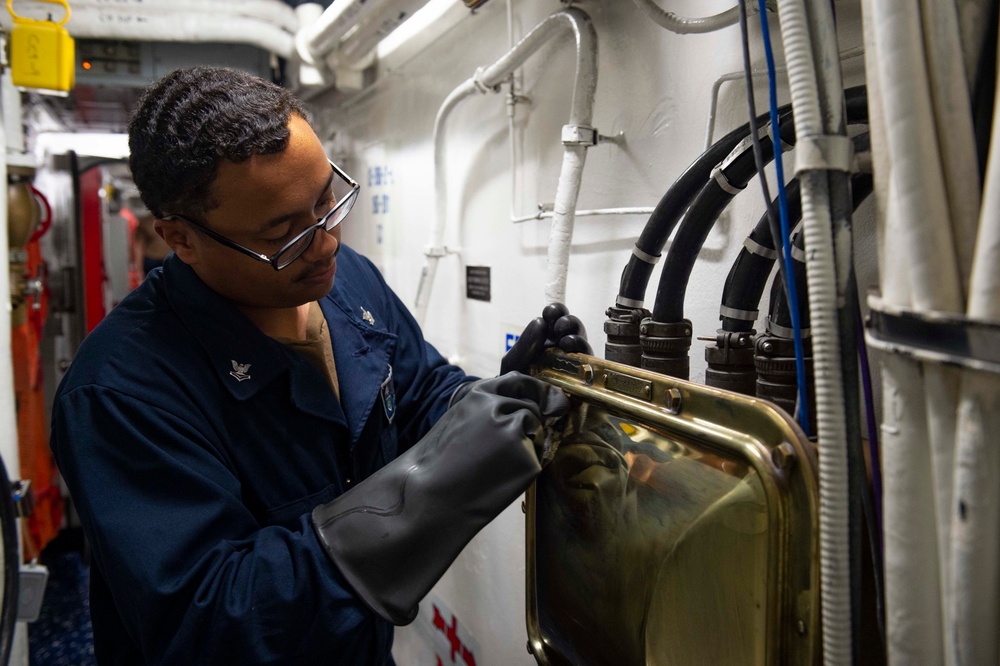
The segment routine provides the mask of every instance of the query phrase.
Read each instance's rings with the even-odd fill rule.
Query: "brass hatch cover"
[[[818,481],[815,448],[785,413],[768,402],[591,357],[550,352],[535,375],[569,393],[573,407],[555,454],[527,495],[527,624],[530,650],[540,664],[584,666],[802,664],[819,663]]]

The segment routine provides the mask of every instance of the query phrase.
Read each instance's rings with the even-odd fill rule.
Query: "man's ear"
[[[201,238],[196,238],[197,233],[190,225],[183,221],[174,219],[170,220],[156,219],[153,225],[155,231],[181,260],[190,265],[197,263]]]

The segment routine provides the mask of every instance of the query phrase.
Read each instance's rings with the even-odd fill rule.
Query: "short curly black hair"
[[[149,86],[140,96],[128,125],[131,173],[144,204],[158,218],[170,213],[198,218],[218,205],[211,196],[211,187],[216,177],[220,160],[241,163],[253,155],[279,153],[286,147],[290,133],[288,125],[292,112],[308,120],[304,106],[290,91],[246,72],[228,68],[194,67],[173,71]]]

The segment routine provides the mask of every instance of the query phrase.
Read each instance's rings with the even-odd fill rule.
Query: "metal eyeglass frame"
[[[350,211],[356,201],[360,186],[332,161],[328,160],[333,172],[351,187],[351,191],[342,199],[335,204],[333,208],[319,219],[316,224],[311,225],[298,234],[270,257],[252,250],[216,232],[202,224],[176,214],[164,215],[163,220],[179,220],[194,226],[214,240],[230,248],[241,252],[254,259],[271,265],[274,270],[278,271],[288,266],[304,253],[312,243],[312,237],[292,256],[285,261],[281,261],[283,254],[306,236],[315,234],[318,230],[322,229],[328,232],[340,224]],[[341,209],[344,213],[330,223],[332,217]]]

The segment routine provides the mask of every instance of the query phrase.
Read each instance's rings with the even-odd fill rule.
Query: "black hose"
[[[777,285],[777,279],[772,287],[769,317],[778,325],[787,328],[792,327],[787,291],[783,285]],[[809,317],[808,294],[805,263],[798,259],[793,258],[793,266],[797,283],[797,296],[800,306],[801,325],[803,329],[809,328]],[[851,180],[853,207],[855,211],[873,191],[873,178],[871,174],[856,174]],[[800,192],[797,186],[797,181],[791,181],[796,184],[794,195],[797,214],[792,215],[793,195],[791,188],[787,188],[790,215],[789,224],[794,226],[801,220],[801,207]],[[804,234],[799,233],[794,236],[793,244],[801,250],[804,250]]]
[[[717,179],[711,178],[702,188],[685,213],[670,248],[662,270],[652,314],[652,321],[672,323],[683,320],[683,307],[686,290],[691,271],[704,242],[719,216],[735,195],[724,188]],[[733,189],[742,189],[757,172],[752,147],[745,147],[721,169],[721,175]],[[866,91],[862,85],[845,91],[848,122],[852,124],[867,123],[868,115]],[[796,143],[793,123],[783,123],[779,130],[782,141],[790,145]],[[761,145],[764,160],[769,163],[773,158],[773,145],[768,141]]]
[[[3,599],[0,608],[0,666],[5,666],[9,663],[18,612],[20,565],[19,540],[17,526],[18,517],[12,493],[11,482],[5,465],[0,459],[0,533],[3,539],[4,576]]]
[[[658,257],[676,225],[694,197],[708,179],[713,168],[721,162],[749,133],[749,122],[724,136],[703,153],[677,178],[658,203],[642,231],[636,243],[636,249],[652,257]],[[622,298],[634,301],[643,301],[654,265],[632,254],[621,276],[618,303]],[[779,114],[787,115],[791,107],[787,105],[779,109]],[[769,115],[764,114],[758,120],[763,123]]]
[[[722,298],[722,308],[731,312],[739,311],[748,313],[747,318],[743,318],[721,315],[722,330],[729,332],[746,332],[754,329],[756,318],[749,319],[749,313],[757,311],[768,278],[776,261],[778,250],[775,249],[769,222],[769,214],[765,212],[749,235],[732,266],[725,282]],[[786,187],[789,221],[798,220],[801,216],[801,201],[798,180],[793,178]],[[773,204],[777,207],[777,198]]]

